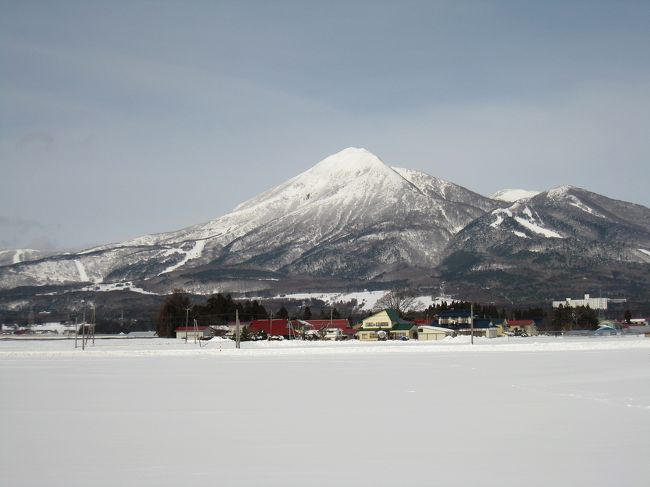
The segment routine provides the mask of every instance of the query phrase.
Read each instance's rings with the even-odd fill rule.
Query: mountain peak
[[[364,148],[349,147],[338,152],[324,159],[311,169],[318,172],[323,171],[330,173],[353,173],[357,176],[373,171],[380,170],[387,170],[392,171],[391,168],[378,157]]]
[[[527,199],[536,196],[540,192],[521,189],[505,189],[496,192],[491,196],[491,200],[492,199],[513,203],[522,199]]]
[[[547,191],[548,197],[553,198],[559,198],[566,197],[569,192],[576,189],[574,186],[568,185],[561,185],[563,186],[554,187]]]

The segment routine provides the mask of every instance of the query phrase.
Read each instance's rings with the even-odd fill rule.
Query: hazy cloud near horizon
[[[0,246],[25,246],[40,239],[51,246],[76,247],[112,242],[147,233],[172,230],[218,217],[243,201],[308,169],[326,156],[351,145],[365,147],[391,165],[421,170],[487,195],[504,188],[544,189],[568,183],[612,197],[650,206],[647,182],[650,178],[650,3],[633,1],[497,2],[466,1],[348,2],[112,2],[108,4],[73,1],[51,2],[5,2],[0,24],[0,108]],[[7,221],[40,222],[41,230],[26,230]]]

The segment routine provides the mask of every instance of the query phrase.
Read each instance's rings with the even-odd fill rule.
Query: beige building
[[[205,326],[191,327],[193,326],[183,327],[185,326],[176,328],[176,338],[186,340],[184,339],[190,340],[210,338],[214,336],[214,331],[211,327]]]
[[[439,340],[443,339],[448,336],[452,336],[455,332],[451,329],[433,326],[427,325],[421,325],[417,327],[418,340],[423,341],[428,341]]]
[[[357,334],[358,340],[371,340],[402,339],[409,339],[414,338],[417,328],[415,324],[404,321],[400,318],[396,310],[392,309],[387,309],[378,312],[364,319],[360,328]]]
[[[365,330],[383,330],[387,331],[391,329],[393,325],[402,321],[399,316],[396,310],[390,309],[386,309],[378,312],[362,320],[361,328]]]

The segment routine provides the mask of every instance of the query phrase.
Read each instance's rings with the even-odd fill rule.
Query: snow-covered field
[[[74,350],[71,340],[0,341],[0,484],[10,486],[260,486],[524,486],[645,486],[650,484],[650,339],[641,337],[555,338],[477,340],[472,347],[464,337],[431,343],[323,343],[279,342],[245,343],[242,350],[233,350],[231,342],[209,342],[206,347],[174,340],[121,339],[99,340],[85,351]]]

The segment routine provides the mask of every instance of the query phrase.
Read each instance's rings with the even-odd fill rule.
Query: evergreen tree
[[[167,297],[159,310],[157,318],[156,330],[159,337],[175,337],[175,329],[180,326],[185,326],[187,321],[193,319],[194,314],[188,314],[187,308],[190,308],[190,299],[182,289],[174,289],[173,293]]]
[[[240,333],[240,341],[250,341],[252,337],[251,333],[248,328],[249,327],[245,326],[241,328]]]
[[[302,319],[306,321],[312,318],[312,313],[309,306],[306,306],[304,309],[302,317]]]
[[[289,314],[287,310],[283,305],[277,313],[276,312],[276,317],[279,318],[284,319],[288,319],[289,315]]]

